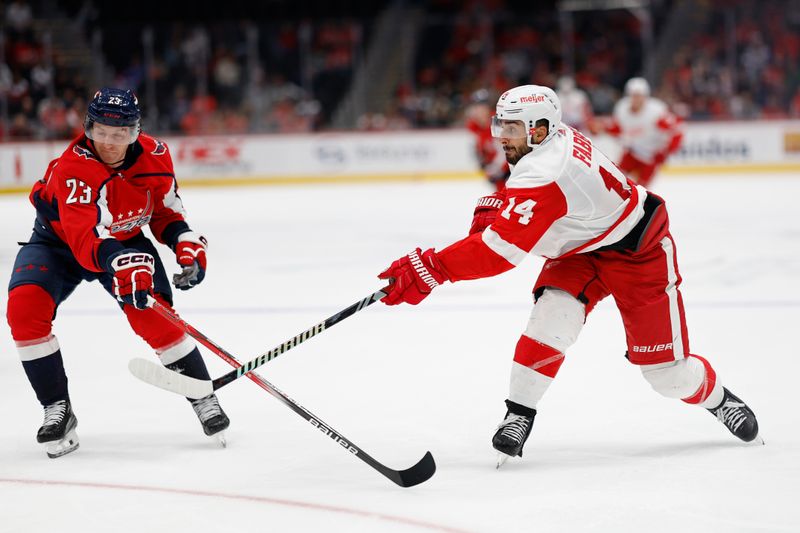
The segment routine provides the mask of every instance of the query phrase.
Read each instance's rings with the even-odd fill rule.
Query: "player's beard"
[[[523,156],[529,153],[532,149],[528,146],[520,147],[508,146],[504,147],[504,151],[507,162],[512,165],[516,165]]]

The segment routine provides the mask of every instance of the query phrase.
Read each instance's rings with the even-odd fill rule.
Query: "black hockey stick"
[[[213,380],[200,380],[174,372],[151,360],[138,358],[130,361],[129,368],[136,377],[155,386],[195,399],[202,398],[268,362],[377,301],[386,296],[386,287],[355,303],[241,366],[237,362],[236,369]],[[216,354],[227,353],[223,348],[150,296],[147,304],[160,315],[192,336],[204,346]]]
[[[426,481],[435,474],[436,466],[432,455],[428,450],[423,458],[410,468],[403,470],[395,470],[383,465],[305,408],[300,405],[265,379],[253,371],[248,371],[247,377],[305,419],[335,442],[392,481],[402,487],[411,487]],[[150,306],[162,316],[182,327],[188,333],[217,355],[234,367],[241,368],[241,363],[228,352],[214,343],[190,325],[172,313],[157,301],[153,300]],[[140,362],[149,363],[151,361],[140,359],[133,359],[129,366],[133,374],[148,382],[152,382],[142,377],[141,372],[147,373],[153,370],[149,364],[142,367]],[[186,377],[168,370],[167,372],[176,376]],[[384,296],[381,290],[372,295],[382,294],[377,299]],[[154,363],[157,368],[165,368]]]

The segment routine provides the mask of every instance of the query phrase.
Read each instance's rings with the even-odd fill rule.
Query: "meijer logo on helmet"
[[[530,96],[523,96],[520,98],[520,102],[523,103],[537,103],[544,102],[546,98],[542,95],[532,95]]]

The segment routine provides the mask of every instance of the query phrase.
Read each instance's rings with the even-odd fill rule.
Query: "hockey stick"
[[[335,442],[373,468],[390,480],[401,487],[411,487],[426,481],[435,474],[436,466],[432,455],[428,450],[423,458],[410,468],[403,470],[395,470],[383,465],[305,408],[300,405],[257,373],[250,371],[246,375],[251,380],[309,422]],[[173,322],[179,321],[179,326],[213,352],[234,367],[241,368],[241,363],[228,352],[214,343],[190,325],[172,313],[165,307],[153,299],[150,303],[152,308],[162,316]],[[146,373],[151,370],[149,364],[141,368],[141,363],[151,363],[143,359],[132,359],[129,365],[131,372],[145,381],[150,381],[140,376],[140,370]],[[186,377],[166,369],[168,373],[178,376]],[[154,365],[160,369],[164,366]]]
[[[131,360],[129,364],[130,371],[138,378],[153,385],[193,399],[202,398],[255,369],[368,306],[386,296],[386,287],[355,303],[243,365],[239,365],[232,371],[212,380],[200,380],[174,372],[151,360],[138,358]],[[193,337],[204,346],[216,354],[227,353],[225,350],[152,297],[148,297],[148,305],[160,315]]]

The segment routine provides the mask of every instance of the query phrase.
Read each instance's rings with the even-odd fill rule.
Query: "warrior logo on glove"
[[[433,248],[422,253],[420,248],[416,248],[416,250],[395,261],[377,277],[391,281],[387,295],[381,301],[388,305],[396,305],[400,303],[418,304],[431,293],[434,288],[440,285],[450,278],[437,258]]]

